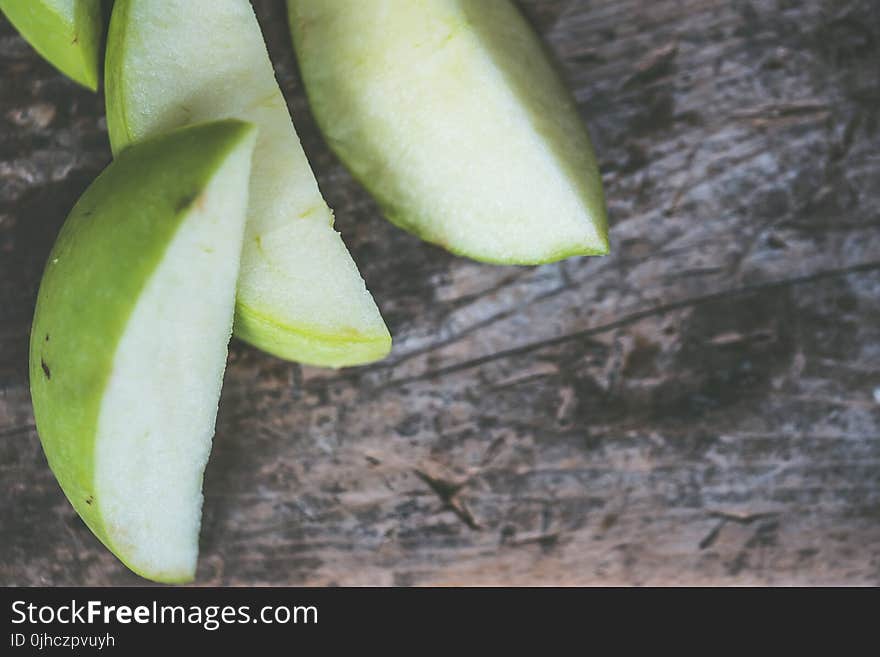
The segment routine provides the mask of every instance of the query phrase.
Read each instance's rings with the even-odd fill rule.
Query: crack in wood
[[[480,531],[481,527],[468,508],[465,502],[461,498],[460,494],[467,482],[457,482],[447,479],[430,475],[422,470],[416,468],[415,473],[437,496],[442,502],[445,508],[451,510],[468,528]]]
[[[536,350],[546,349],[611,331],[645,319],[654,316],[667,314],[675,311],[721,300],[745,295],[759,291],[811,284],[820,281],[853,274],[880,270],[880,261],[878,261],[776,281],[753,284],[666,304],[650,309],[633,313],[614,321],[599,326],[505,350],[424,373],[417,376],[394,379],[384,384],[382,388],[397,387],[423,380],[430,380],[478,367],[497,360],[520,356]]]

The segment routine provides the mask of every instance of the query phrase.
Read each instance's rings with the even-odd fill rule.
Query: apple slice
[[[74,208],[53,249],[39,291],[30,347],[30,380],[36,423],[48,461],[70,502],[97,537],[133,571],[151,580],[180,583],[194,577],[202,501],[201,483],[210,450],[233,318],[234,300],[246,214],[251,158],[256,139],[255,126],[236,121],[224,121],[183,129],[127,150],[93,183]]]
[[[339,234],[333,228],[333,215],[322,196],[295,131],[266,50],[258,22],[248,0],[116,0],[108,38],[106,73],[108,126],[114,153],[151,135],[194,122],[229,117],[251,121],[260,126],[251,183],[250,204],[236,308],[235,335],[274,355],[308,364],[338,367],[366,363],[385,357],[391,348],[391,337],[369,292]]]
[[[573,102],[529,25],[508,0],[422,0],[413,3],[390,0],[288,0],[293,38],[313,112],[331,147],[359,180],[374,194],[390,221],[455,253],[498,264],[539,264],[577,255],[599,255],[608,253],[606,218],[601,181],[588,136]]]
[[[19,32],[34,48],[43,57],[64,74],[80,84],[94,91],[98,89],[103,33],[101,0],[0,0],[0,9]]]

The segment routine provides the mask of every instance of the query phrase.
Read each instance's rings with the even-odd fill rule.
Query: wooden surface
[[[280,0],[256,1],[282,85],[327,199],[396,339],[393,355],[381,364],[336,373],[284,363],[234,343],[206,485],[199,584],[723,584],[880,584],[880,3],[871,0],[531,0],[522,4],[554,52],[579,102],[599,153],[609,201],[613,255],[535,268],[498,268],[456,258],[394,229],[330,154],[315,128],[299,83]],[[0,477],[0,584],[141,584],[101,547],[70,508],[47,467],[33,425],[26,374],[27,338],[39,277],[53,238],[77,197],[109,160],[102,100],[64,81],[4,24],[0,25]]]

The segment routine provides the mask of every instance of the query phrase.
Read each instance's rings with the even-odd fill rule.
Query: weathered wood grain
[[[206,489],[199,584],[880,584],[880,4],[871,0],[534,0],[522,3],[558,59],[591,129],[604,172],[612,223],[613,255],[535,268],[497,268],[452,257],[393,228],[329,153],[315,128],[299,83],[280,0],[256,1],[300,133],[330,204],[397,341],[385,363],[336,373],[286,364],[238,344],[233,345]],[[0,584],[139,584],[80,523],[47,469],[33,426],[26,376],[27,334],[40,273],[53,238],[74,200],[109,160],[101,97],[78,90],[39,60],[5,23],[0,26],[0,478]]]

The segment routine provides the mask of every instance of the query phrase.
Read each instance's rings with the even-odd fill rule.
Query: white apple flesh
[[[288,0],[293,38],[313,112],[331,147],[359,180],[374,194],[390,221],[452,251],[479,260],[502,264],[538,264],[576,255],[600,255],[608,252],[606,217],[601,181],[590,142],[577,108],[530,26],[509,0]]]

